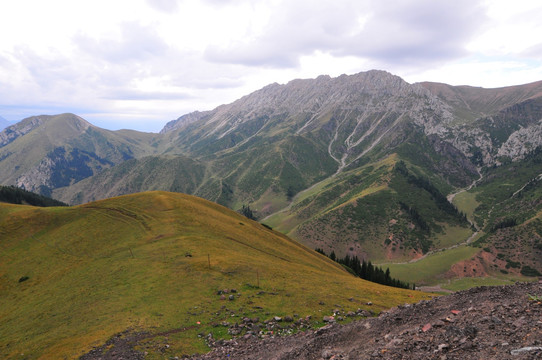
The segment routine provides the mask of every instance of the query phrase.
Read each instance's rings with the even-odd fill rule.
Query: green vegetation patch
[[[439,282],[439,276],[450,270],[451,266],[457,262],[469,259],[481,250],[479,249],[467,246],[462,246],[455,248],[429,255],[421,260],[409,263],[395,264],[391,263],[387,264],[377,264],[380,266],[390,268],[391,276],[406,282],[413,282],[417,285],[431,285]]]
[[[346,311],[354,311],[361,305],[371,300],[373,312],[407,302],[412,302],[427,297],[423,293],[391,288],[364,281],[349,274],[338,264],[286,237],[217,204],[183,194],[152,192],[120,197],[69,208],[35,208],[0,203],[0,319],[0,358],[14,358],[23,353],[29,358],[75,358],[104,343],[114,335],[128,330],[147,334],[148,338],[141,345],[150,357],[179,356],[207,350],[205,343],[197,334],[211,332],[218,336],[226,336],[225,329],[218,329],[223,322],[236,323],[244,317],[258,317],[263,321],[274,316],[312,315],[315,326],[338,305]],[[168,334],[170,349],[162,354],[164,334]],[[224,289],[230,290],[226,298],[220,295]]]

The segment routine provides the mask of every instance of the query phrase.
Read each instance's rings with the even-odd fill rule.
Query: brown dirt
[[[334,359],[434,359],[444,360],[457,359],[542,359],[542,281],[531,283],[518,283],[510,286],[484,287],[475,288],[411,305],[407,304],[394,308],[375,317],[343,325],[329,324],[317,330],[311,330],[285,337],[268,337],[260,339],[254,335],[247,335],[231,340],[214,340],[210,335],[206,337],[213,350],[209,354],[193,356],[192,360],[236,359],[245,360]],[[112,337],[103,347],[99,347],[80,358],[85,360],[112,359],[143,359],[146,355],[133,349],[143,341],[156,335],[136,332],[132,330]],[[168,354],[169,359],[187,358],[181,354],[177,356]]]
[[[292,336],[261,339],[249,336],[229,341],[222,341],[211,353],[193,358],[199,360],[222,359],[228,358],[245,360],[252,359],[427,359],[542,359],[542,305],[540,301],[531,299],[529,295],[542,297],[542,283],[519,283],[509,286],[475,288],[411,305],[406,305],[391,309],[377,317],[351,323],[346,325],[332,324],[316,330],[300,333]]]

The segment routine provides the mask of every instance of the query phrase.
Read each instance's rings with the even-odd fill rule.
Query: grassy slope
[[[112,168],[103,171],[95,175],[67,187],[60,188],[53,191],[53,196],[71,204],[79,204],[111,197],[145,191],[160,190],[193,194],[204,177],[205,171],[204,165],[183,156],[148,156],[138,159],[130,159]]]
[[[383,268],[390,267],[391,276],[404,281],[414,282],[418,285],[422,284],[427,285],[433,285],[439,282],[438,276],[448,271],[453,264],[463,260],[467,260],[479,252],[479,249],[466,246],[459,247],[430,255],[416,262],[400,264],[381,264]]]
[[[295,198],[291,207],[286,211],[277,213],[265,220],[266,223],[298,239],[309,246],[321,248],[328,253],[333,250],[340,256],[344,256],[346,252],[372,260],[395,259],[395,261],[412,258],[414,252],[419,252],[422,246],[429,248],[443,248],[465,241],[472,232],[465,224],[450,214],[444,213],[435,203],[433,198],[427,191],[407,181],[406,177],[393,169],[398,160],[397,155],[393,154],[382,160],[342,174],[334,178],[330,178],[307,191],[301,193]],[[400,207],[400,202],[414,208],[431,229],[422,232],[417,225],[413,225],[411,217]],[[412,169],[419,169],[411,164]]]
[[[73,114],[61,114],[53,116],[42,116],[43,120],[41,125],[10,143],[0,149],[0,181],[4,184],[13,184],[18,177],[40,162],[44,157],[56,148],[61,147],[69,151],[73,148],[96,155],[114,163],[122,162],[126,156],[133,157],[140,157],[157,151],[151,144],[156,134],[138,132],[129,130],[109,131],[91,125],[81,118]],[[22,121],[19,125],[21,127],[28,123],[33,118],[29,118]]]
[[[385,287],[363,281],[348,274],[335,263],[287,238],[216,204],[185,195],[161,192],[151,192],[115,198],[70,208],[39,208],[17,205],[0,204],[0,347],[1,358],[13,358],[22,353],[33,358],[74,358],[102,343],[115,333],[131,328],[149,331],[149,350],[153,356],[152,342],[161,340],[151,334],[178,329],[168,337],[171,347],[165,355],[205,351],[205,345],[196,336],[199,332],[225,335],[212,325],[226,320],[239,321],[238,316],[258,316],[265,319],[275,315],[312,315],[319,319],[331,312],[336,305],[342,305],[345,310],[356,309],[371,300],[375,310],[424,298],[425,294]],[[232,302],[220,300],[216,290],[236,288],[242,294]],[[23,276],[29,276],[27,281],[17,282]],[[220,308],[227,305],[228,312]]]

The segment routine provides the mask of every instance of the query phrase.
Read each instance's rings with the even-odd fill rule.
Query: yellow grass
[[[197,333],[220,332],[214,325],[224,321],[234,322],[245,316],[257,316],[264,320],[275,315],[312,315],[317,321],[340,304],[345,311],[357,309],[370,300],[377,311],[399,304],[426,298],[426,294],[381,286],[351,276],[335,263],[279,233],[272,231],[225,208],[205,200],[181,194],[151,192],[115,198],[70,208],[38,208],[0,204],[0,354],[0,358],[76,358],[115,334],[128,329],[148,332],[151,337],[147,349],[151,355],[159,353],[152,340],[152,334],[173,330],[177,331],[169,340],[171,347],[164,356],[178,356],[207,350],[202,339],[197,338]],[[238,290],[234,301],[221,300],[216,290],[234,288]],[[28,276],[29,280],[18,282],[22,276]],[[232,313],[223,311],[225,305]]]

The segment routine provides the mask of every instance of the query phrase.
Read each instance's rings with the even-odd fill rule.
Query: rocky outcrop
[[[0,133],[0,148],[7,145],[19,137],[24,135],[30,132],[42,124],[44,120],[44,117],[37,116],[26,119],[18,123],[8,127],[1,132]]]
[[[16,185],[23,189],[45,195],[50,196],[53,189],[64,187],[91,176],[96,173],[113,165],[111,161],[100,158],[94,154],[85,152],[78,149],[67,149],[63,147],[58,147],[51,152],[27,172],[17,178]]]
[[[191,113],[184,115],[175,120],[169,121],[160,132],[161,134],[165,134],[179,129],[183,127],[199,120],[210,112],[204,112],[196,111]]]
[[[537,124],[526,127],[523,127],[511,134],[508,138],[497,151],[497,157],[504,156],[509,158],[513,161],[521,160],[522,159],[538,147],[542,145],[542,118]]]

